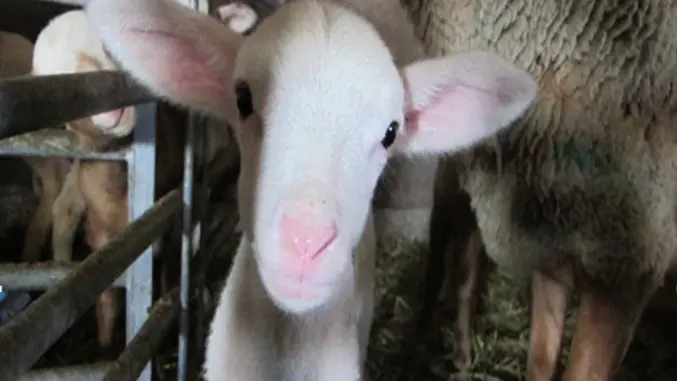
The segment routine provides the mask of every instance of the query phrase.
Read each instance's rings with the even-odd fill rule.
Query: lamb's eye
[[[240,115],[241,119],[245,119],[253,113],[252,94],[249,86],[245,81],[240,81],[235,85],[235,90],[238,110]]]
[[[382,140],[381,141],[382,146],[386,149],[390,147],[394,142],[397,136],[398,129],[400,124],[396,121],[392,121],[389,125]]]

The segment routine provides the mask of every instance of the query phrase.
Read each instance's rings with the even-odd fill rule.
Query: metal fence
[[[0,156],[56,156],[73,158],[126,161],[128,166],[128,193],[130,225],[105,247],[90,254],[84,261],[70,265],[51,263],[23,264],[0,264],[0,284],[6,289],[47,290],[44,294],[8,323],[0,328],[0,380],[42,381],[53,380],[130,380],[150,381],[152,357],[174,322],[179,321],[177,381],[189,379],[189,344],[200,348],[204,312],[198,307],[195,314],[189,314],[192,291],[201,289],[204,285],[202,272],[211,254],[234,229],[237,219],[234,206],[218,220],[209,223],[216,235],[208,237],[204,211],[194,211],[193,198],[205,200],[209,197],[208,180],[224,173],[234,181],[237,169],[237,154],[235,150],[223,152],[207,166],[199,182],[195,182],[195,153],[204,147],[204,122],[196,115],[190,116],[188,125],[183,184],[154,202],[156,139],[156,104],[151,95],[122,72],[95,72],[75,74],[12,78],[0,81],[0,139]],[[29,371],[43,354],[73,325],[111,284],[126,288],[126,348],[116,361],[102,363]],[[136,105],[137,119],[131,148],[116,152],[99,153],[78,149],[69,131],[55,128],[66,122],[128,105]],[[176,218],[182,218],[181,285],[153,302],[153,250],[150,245],[167,231]],[[17,8],[18,3],[30,4],[29,0],[0,0],[0,12]],[[191,7],[205,11],[207,7],[191,0]],[[63,0],[63,4],[78,4],[72,0]],[[58,99],[52,95],[59,91]]]

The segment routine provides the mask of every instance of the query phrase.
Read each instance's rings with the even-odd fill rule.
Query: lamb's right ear
[[[86,5],[87,16],[106,47],[121,67],[156,95],[178,104],[203,111],[231,122],[238,117],[232,76],[237,52],[243,37],[232,31],[214,19],[191,9],[174,0],[93,0]]]

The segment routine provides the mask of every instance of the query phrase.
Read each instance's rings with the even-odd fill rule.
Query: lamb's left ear
[[[524,113],[534,100],[538,92],[538,85],[528,73],[492,53],[480,51],[471,51],[447,57],[422,60],[404,67],[402,71],[407,95],[407,103],[405,113],[407,119],[405,135],[398,146],[399,150],[413,154],[422,153],[439,153],[454,152],[470,146],[508,126]]]

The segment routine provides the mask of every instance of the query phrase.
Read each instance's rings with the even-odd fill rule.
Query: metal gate
[[[204,313],[199,302],[194,308],[189,308],[192,292],[204,288],[204,280],[201,272],[213,251],[232,233],[238,220],[234,204],[221,220],[209,221],[215,233],[208,237],[204,210],[193,212],[194,193],[205,201],[209,195],[208,179],[224,174],[234,181],[238,168],[237,150],[226,150],[208,165],[199,182],[194,181],[195,151],[203,149],[205,123],[198,115],[190,115],[187,131],[183,184],[154,203],[156,103],[152,96],[123,73],[110,71],[33,77],[18,77],[0,81],[0,138],[0,156],[54,156],[88,159],[127,161],[128,167],[128,194],[130,223],[126,229],[103,248],[90,254],[84,261],[70,265],[51,263],[23,264],[0,264],[0,285],[6,289],[47,290],[44,294],[8,323],[0,328],[0,380],[42,381],[51,380],[128,380],[151,381],[150,360],[175,319],[179,318],[179,338],[177,380],[185,381],[188,377],[189,354],[200,348]],[[33,365],[84,313],[111,284],[126,288],[126,348],[117,361],[104,363],[28,371]],[[115,152],[97,153],[78,149],[71,134],[66,130],[54,128],[66,122],[128,105],[136,105],[137,119],[131,149]],[[152,243],[168,230],[173,221],[180,216],[182,221],[181,274],[180,286],[154,301],[152,292],[153,264]],[[35,0],[0,0],[0,12],[17,11],[22,6],[30,7]],[[203,12],[208,10],[206,0],[190,0],[190,6]],[[25,27],[26,19],[17,21],[15,28]],[[195,348],[189,351],[189,339],[192,333]],[[53,97],[54,89],[59,89],[59,99]],[[63,0],[62,3],[78,4],[73,0]],[[65,12],[75,7],[61,7]],[[56,4],[43,3],[47,8]]]

